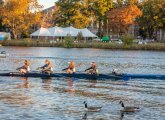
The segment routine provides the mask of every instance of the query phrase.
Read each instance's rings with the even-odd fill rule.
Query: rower
[[[46,59],[45,61],[45,65],[41,67],[40,67],[36,69],[41,69],[42,74],[43,73],[45,73],[49,74],[53,72],[53,68],[51,62],[50,61]]]
[[[24,74],[30,72],[30,61],[26,60],[25,59],[24,64],[23,66],[16,69],[16,70],[20,71],[20,73]]]
[[[87,70],[89,74],[98,74],[98,71],[97,66],[95,62],[93,62],[91,63],[91,67],[89,67],[89,68],[84,71],[86,72]]]
[[[65,71],[69,74],[75,73],[76,72],[75,65],[74,61],[69,61],[71,62],[67,62],[69,63],[69,67],[66,68],[61,71]]]

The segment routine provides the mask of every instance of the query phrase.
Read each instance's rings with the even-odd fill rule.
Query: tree
[[[41,15],[39,11],[41,7],[38,3],[37,0],[6,0],[4,5],[1,10],[2,10],[2,21],[3,25],[7,26],[12,32],[14,38],[16,39],[17,37],[23,33],[26,33],[32,25],[37,24],[39,23]]]
[[[2,9],[4,2],[3,0],[0,0],[0,30],[2,30],[4,26],[2,24],[2,17],[1,12],[2,14]]]
[[[98,30],[98,36],[100,37],[104,34],[106,34],[107,30],[107,13],[111,8],[112,10],[113,4],[113,0],[91,0],[89,3],[89,12],[90,10],[93,14],[93,18],[97,20],[94,22],[97,22],[99,27]]]
[[[135,24],[134,23],[135,19],[143,14],[142,13],[141,11],[136,5],[132,4],[130,5],[124,5],[121,7],[116,8],[110,11],[109,11],[108,15],[109,23],[109,29],[113,30],[113,32],[119,33],[121,36],[123,33],[127,33],[129,25]]]
[[[89,26],[90,22],[90,17],[88,16],[88,12],[86,8],[86,4],[81,0],[58,0],[56,3],[57,10],[55,12],[53,16],[55,26],[56,25],[66,27],[71,25],[77,28],[83,28]]]
[[[141,11],[142,9],[143,15],[138,19],[137,20],[137,21],[140,26],[142,30],[147,32],[149,38],[153,38],[154,36],[154,31],[161,29],[165,29],[165,8],[164,10],[165,5],[165,1],[163,0],[147,0],[143,1],[140,5]]]
[[[54,21],[55,25],[64,26],[68,26],[72,25],[77,28],[82,28],[90,26],[92,22],[100,24],[99,25],[99,30],[98,28],[99,37],[102,32],[106,31],[107,23],[107,16],[106,18],[107,11],[112,8],[112,6],[113,0],[58,0],[56,3],[57,9],[55,12],[54,17]],[[103,28],[104,26],[104,30]]]
[[[74,45],[73,46],[74,42],[73,38],[70,34],[66,34],[68,35],[64,38],[64,47],[69,48],[73,47]]]

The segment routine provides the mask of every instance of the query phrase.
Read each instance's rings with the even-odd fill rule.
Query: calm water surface
[[[45,120],[49,119],[56,120],[81,120],[84,116],[89,120],[165,120],[165,81],[161,80],[157,80],[137,79],[126,81],[121,80],[117,81],[111,80],[87,80],[85,79],[73,81],[68,78],[49,78],[45,79],[37,78],[29,78],[7,77],[0,77],[0,120],[20,120],[24,119],[31,120]],[[23,60],[28,59],[31,61],[31,67],[32,71],[36,71],[36,67],[42,66],[46,58],[50,59],[53,63],[55,72],[61,72],[61,69],[67,66],[69,60],[74,60],[77,64],[82,63],[82,65],[76,68],[79,71],[83,71],[93,61],[97,61],[100,73],[110,73],[113,68],[118,68],[121,72],[130,73],[150,73],[165,74],[165,52],[139,51],[114,51],[110,50],[88,49],[74,49],[52,48],[46,48],[4,47],[0,47],[0,51],[5,50],[11,55],[6,58],[0,58],[0,73],[4,72],[15,71],[15,69],[23,64]],[[138,112],[130,114],[125,114],[122,118],[120,111],[121,107],[119,104],[120,99],[127,105],[138,106],[142,109]],[[89,106],[104,106],[100,112],[90,113],[85,111],[83,103],[84,101],[88,102]]]

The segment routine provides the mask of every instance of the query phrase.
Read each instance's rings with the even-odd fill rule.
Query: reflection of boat
[[[10,55],[5,52],[6,51],[1,51],[0,53],[0,57],[6,57]]]
[[[35,72],[31,73],[22,74],[15,72],[12,72],[8,73],[0,73],[0,76],[8,76],[23,77],[43,77],[41,78],[48,77],[63,77],[61,78],[71,77],[81,79],[88,79],[92,80],[99,79],[97,80],[102,79],[123,79],[125,80],[137,78],[140,79],[140,78],[145,79],[165,79],[165,75],[153,74],[116,74],[118,75],[112,74],[102,74],[96,75],[94,74],[80,73],[69,74],[65,73],[54,73],[50,74],[38,73]]]

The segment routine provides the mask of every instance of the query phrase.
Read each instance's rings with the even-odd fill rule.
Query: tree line
[[[52,19],[54,25],[65,27],[72,25],[73,27],[80,28],[88,27],[92,24],[98,26],[98,30],[97,34],[98,36],[107,35],[111,32],[122,35],[128,33],[128,27],[132,24],[138,24],[140,27],[139,31],[140,35],[152,38],[154,37],[154,32],[160,29],[165,29],[165,0],[143,0],[141,3],[137,0],[59,0],[55,3],[56,5],[55,10]],[[13,35],[15,39],[20,35],[27,35],[30,33],[30,29],[35,26],[42,26],[42,15],[41,10],[42,6],[38,4],[38,0],[6,0],[5,3],[1,0],[0,1],[0,29],[8,28]]]

